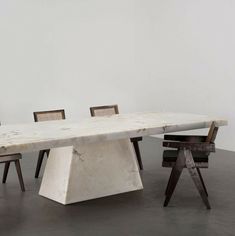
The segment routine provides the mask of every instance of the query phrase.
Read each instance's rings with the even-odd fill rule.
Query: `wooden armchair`
[[[90,112],[91,116],[101,116],[110,115],[119,114],[119,112],[118,105],[109,105],[105,106],[102,106],[90,107]],[[140,170],[143,170],[143,165],[139,148],[139,146],[138,142],[141,141],[142,141],[142,137],[134,137],[136,138],[131,138],[130,140],[132,143],[133,144],[137,159]]]
[[[165,193],[165,199],[164,206],[167,206],[169,202],[182,172],[183,168],[187,168],[200,195],[208,210],[211,208],[208,199],[208,193],[199,168],[208,168],[208,158],[210,153],[215,151],[215,146],[214,142],[218,131],[218,127],[216,126],[215,122],[212,122],[209,132],[207,136],[199,136],[177,135],[165,135],[163,140],[171,140],[169,141],[164,141],[163,144],[164,147],[173,148],[176,150],[165,150],[163,153],[163,159],[162,166],[172,168],[171,174],[169,179]]]
[[[34,121],[37,122],[47,121],[54,120],[60,120],[65,119],[65,113],[64,109],[60,109],[60,110],[41,111],[35,112],[33,113],[34,117]],[[49,155],[50,149],[45,149],[47,150],[40,150],[39,153],[36,169],[35,174],[35,178],[38,178],[40,171],[43,159],[45,154],[47,154],[47,158]]]
[[[22,157],[20,153],[16,153],[18,154],[2,155],[0,155],[0,164],[5,164],[3,176],[2,183],[6,183],[8,172],[11,162],[15,162],[15,165],[18,176],[19,181],[22,192],[26,191],[25,190],[25,188],[22,174],[21,169],[20,163],[20,159],[22,159]]]

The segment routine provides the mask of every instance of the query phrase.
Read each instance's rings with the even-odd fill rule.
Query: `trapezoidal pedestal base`
[[[102,197],[132,191],[143,189],[143,187],[139,172],[133,147],[129,139],[92,143],[90,144],[56,148],[51,149],[43,177],[39,193],[40,195],[65,205],[73,203]]]

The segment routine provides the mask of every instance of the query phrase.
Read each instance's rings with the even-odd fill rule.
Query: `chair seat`
[[[5,155],[0,155],[0,163],[2,163],[12,161],[18,160],[22,158],[22,157],[20,153],[18,154],[19,153],[15,154]]]
[[[177,158],[178,154],[178,150],[165,150],[163,153],[163,161],[166,162],[175,162]],[[206,153],[202,152],[192,152],[193,158],[194,158],[194,162],[208,162],[208,155]]]

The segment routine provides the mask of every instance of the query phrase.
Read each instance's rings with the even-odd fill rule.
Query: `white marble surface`
[[[26,124],[8,125],[4,125],[0,126],[0,154],[5,154],[19,152],[27,152],[54,147],[71,146],[82,144],[120,139],[132,137],[159,134],[187,130],[205,128],[209,127],[212,121],[216,121],[217,125],[220,126],[227,125],[227,121],[224,119],[203,115],[176,113],[161,112],[161,113],[154,112],[145,113],[123,114],[110,116],[98,117],[94,117],[79,121],[76,123],[72,123],[67,120],[61,121],[50,121]]]

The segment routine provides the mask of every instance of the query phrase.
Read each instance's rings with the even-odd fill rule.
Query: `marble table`
[[[0,126],[0,155],[22,152],[29,152],[44,149],[51,149],[43,177],[39,193],[40,195],[48,198],[63,204],[68,204],[115,194],[143,189],[135,154],[129,138],[133,137],[146,136],[195,129],[208,128],[213,120],[217,126],[227,125],[227,121],[224,119],[202,115],[175,113],[162,113],[150,112],[146,113],[124,114],[100,117],[93,117],[74,123],[67,120],[38,122],[36,123]]]

